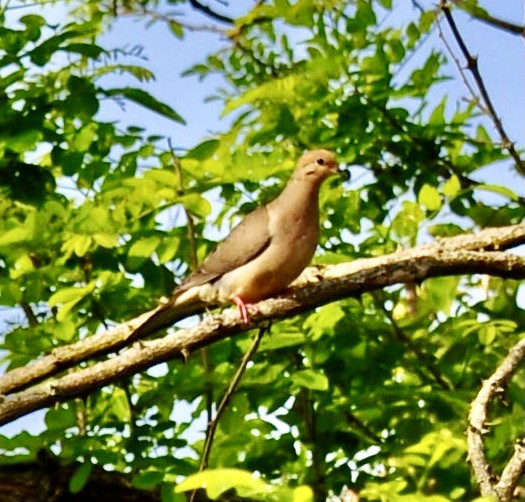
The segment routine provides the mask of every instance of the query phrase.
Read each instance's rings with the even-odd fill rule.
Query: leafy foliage
[[[53,25],[38,13],[21,16],[14,28],[2,14],[0,34],[0,303],[14,312],[1,340],[6,369],[23,366],[59,346],[78,341],[108,324],[130,319],[156,303],[189,270],[194,253],[201,260],[214,245],[204,230],[229,228],[237,218],[276,195],[301,149],[322,146],[336,150],[342,162],[356,166],[360,183],[326,188],[321,198],[324,229],[317,262],[326,263],[380,255],[419,243],[428,237],[454,235],[474,228],[518,223],[525,217],[525,205],[513,186],[476,183],[473,177],[479,170],[497,169],[508,158],[472,103],[429,102],[428,93],[447,79],[443,52],[428,50],[421,63],[405,71],[434,25],[434,12],[422,12],[417,19],[395,27],[377,21],[393,7],[389,1],[326,2],[277,0],[257,4],[227,31],[231,44],[185,72],[203,78],[219,72],[227,86],[217,94],[232,125],[226,132],[204,140],[182,155],[175,155],[163,137],[151,137],[139,126],[122,127],[98,118],[107,99],[134,103],[183,125],[186,118],[141,87],[106,87],[104,76],[126,72],[143,83],[154,78],[148,67],[111,58],[100,37],[121,13],[146,13],[156,2],[115,2],[116,12],[102,1],[73,5],[65,24]],[[37,435],[0,436],[1,462],[22,462],[48,447],[65,462],[85,461],[70,480],[70,491],[81,491],[93,463],[134,474],[135,487],[150,488],[164,483],[166,501],[187,489],[205,485],[212,497],[232,488],[260,500],[319,500],[349,484],[365,500],[471,500],[479,494],[466,460],[465,416],[482,379],[486,378],[523,333],[524,311],[517,306],[518,281],[473,276],[436,278],[344,300],[272,326],[217,430],[209,471],[180,481],[196,472],[207,412],[227,387],[249,342],[249,334],[215,344],[205,356],[168,362],[162,374],[151,371],[46,411],[46,430]],[[523,374],[508,386],[509,406],[499,403],[494,411],[495,430],[487,442],[487,455],[499,473],[523,422]],[[171,19],[168,24],[175,38],[185,37],[185,24]],[[190,215],[193,225],[179,217],[167,228],[182,208]],[[486,193],[498,194],[501,205],[486,202]],[[266,482],[234,469],[260,473]]]

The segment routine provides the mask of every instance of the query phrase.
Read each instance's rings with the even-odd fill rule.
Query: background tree
[[[6,372],[0,379],[0,423],[45,407],[45,431],[0,437],[2,500],[53,500],[63,497],[169,500],[248,497],[258,500],[470,500],[482,495],[508,501],[521,495],[517,486],[525,469],[523,438],[523,310],[518,301],[525,260],[504,250],[525,243],[522,145],[508,131],[504,110],[497,110],[484,74],[456,19],[489,24],[494,37],[523,38],[525,27],[502,19],[473,0],[426,7],[414,1],[410,18],[397,19],[400,7],[389,0],[344,2],[307,0],[255,2],[238,12],[220,2],[167,2],[50,2],[65,20],[58,22],[40,14],[41,4],[3,3],[0,33],[0,303],[6,310],[2,346]],[[333,149],[353,173],[353,181],[322,191],[323,234],[315,268],[293,293],[266,302],[247,330],[231,311],[144,341],[129,336],[148,310],[212,249],[216,241],[245,213],[276,195],[302,150],[320,146]],[[213,96],[225,116],[215,132],[184,149],[181,138],[151,134],[140,119],[133,124],[115,122],[110,105],[139,106],[182,127],[189,118],[147,90],[153,76],[140,46],[104,47],[110,28],[123,17],[167,26],[177,40],[212,33],[220,38],[205,60],[187,69],[186,76],[222,79]],[[440,87],[451,77],[465,99],[451,98]],[[212,125],[213,101],[207,114],[196,119]],[[138,83],[115,85],[122,73]]]

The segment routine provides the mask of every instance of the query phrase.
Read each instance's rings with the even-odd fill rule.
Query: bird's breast
[[[271,237],[270,243],[261,254],[244,265],[223,275],[216,284],[223,302],[237,295],[246,302],[253,303],[279,293],[298,277],[311,260],[315,252],[319,235],[319,228],[316,219],[314,224],[310,221],[307,226],[301,217],[289,217],[279,222],[275,214],[269,220],[269,229]]]

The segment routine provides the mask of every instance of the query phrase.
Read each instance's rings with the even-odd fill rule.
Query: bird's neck
[[[318,222],[319,216],[319,209],[318,205],[319,195],[319,191],[322,180],[314,179],[300,179],[293,176],[287,184],[279,196],[274,202],[276,207],[285,214],[295,219],[301,217],[306,218],[310,221],[314,220]]]

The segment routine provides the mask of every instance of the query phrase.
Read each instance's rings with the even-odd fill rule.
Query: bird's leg
[[[258,308],[255,305],[244,302],[241,297],[235,295],[231,298],[238,308],[240,317],[246,325],[249,321],[250,316],[249,311],[250,307],[256,314],[258,312]]]

